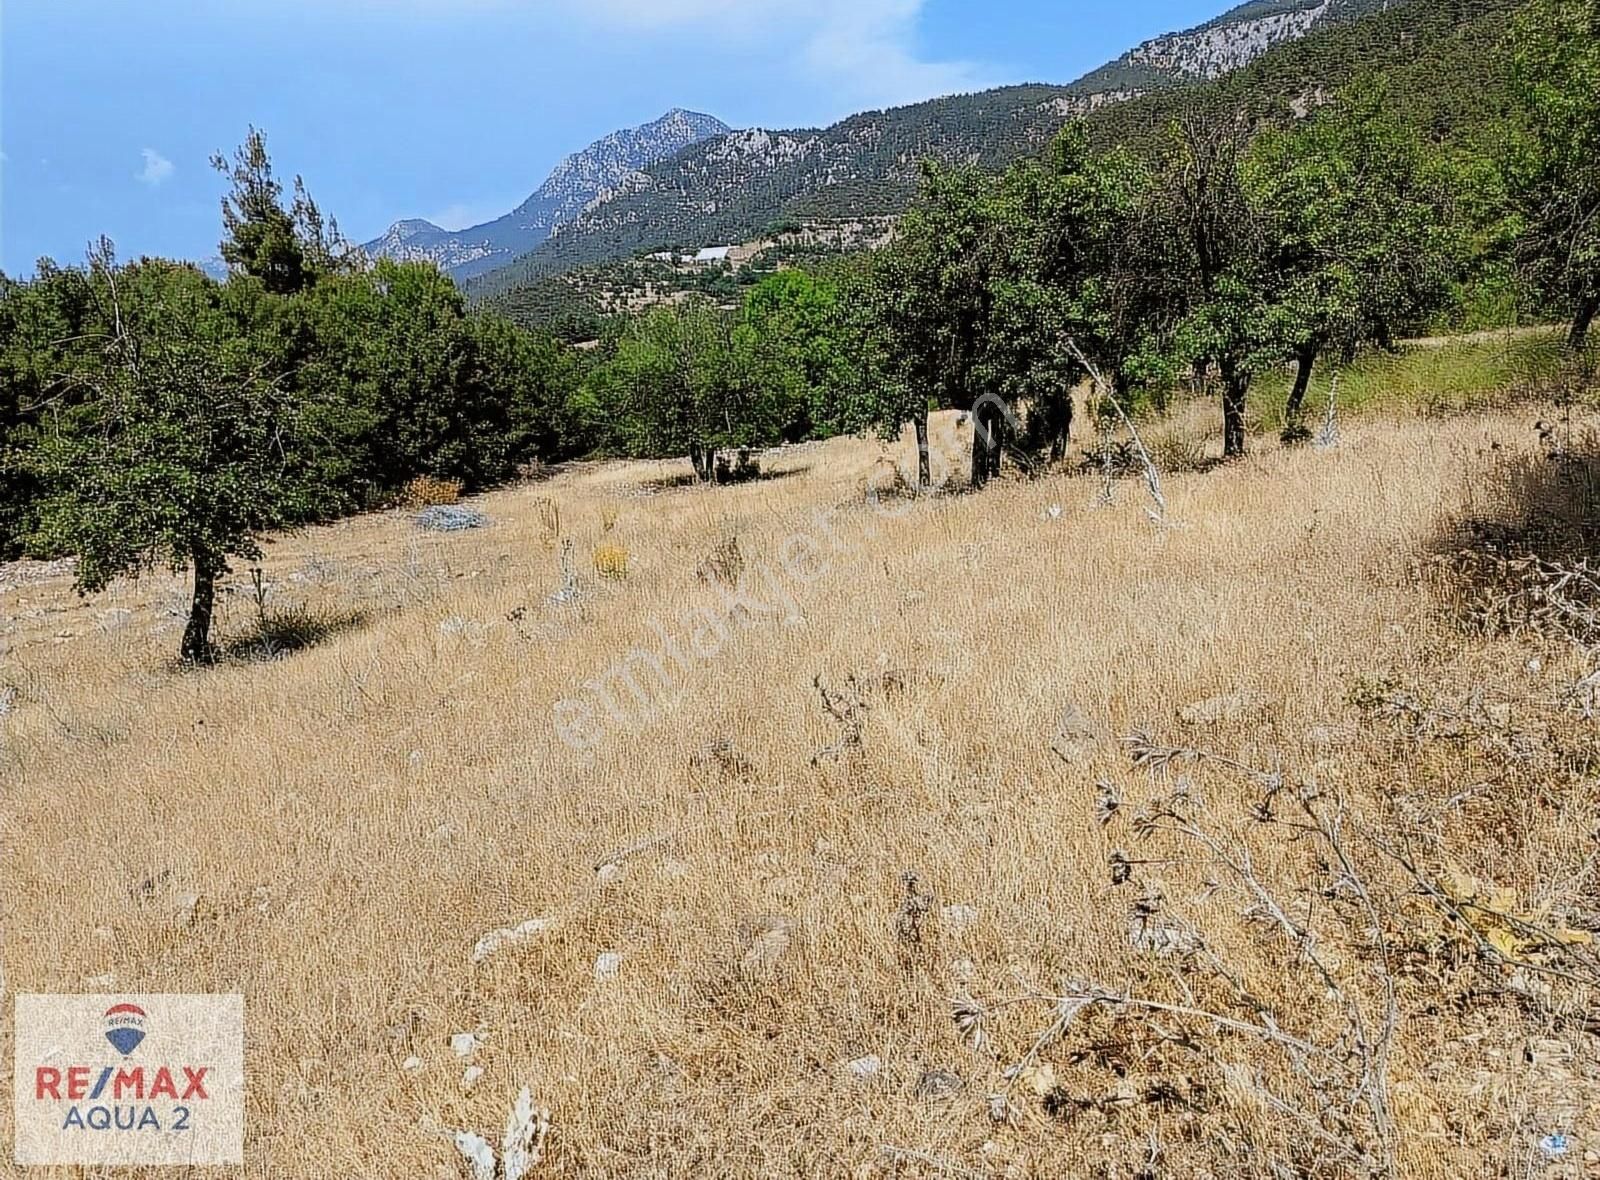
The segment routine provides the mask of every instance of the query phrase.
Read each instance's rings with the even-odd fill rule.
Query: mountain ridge
[[[526,256],[473,278],[466,286],[473,298],[494,298],[518,286],[575,267],[662,249],[709,245],[751,237],[786,217],[875,216],[901,210],[916,187],[920,160],[926,156],[1000,166],[1046,142],[1069,120],[1158,91],[1205,81],[1239,68],[1279,45],[1335,23],[1352,20],[1387,6],[1391,0],[1249,0],[1201,25],[1149,39],[1072,83],[1016,85],[857,114],[824,128],[741,130],[700,141],[644,168],[625,186],[599,197]]]
[[[653,122],[612,132],[560,161],[538,188],[511,212],[491,221],[457,231],[446,230],[420,217],[397,220],[380,236],[360,247],[371,257],[384,257],[402,261],[428,261],[461,281],[489,271],[537,248],[555,231],[596,202],[625,191],[642,169],[704,139],[729,134],[733,129],[716,117],[675,107]]]

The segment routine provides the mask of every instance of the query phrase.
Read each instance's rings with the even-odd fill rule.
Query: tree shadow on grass
[[[641,493],[648,495],[694,487],[718,488],[735,486],[748,483],[761,483],[786,479],[803,474],[810,470],[809,464],[796,467],[768,470],[764,469],[755,474],[736,478],[716,479],[702,481],[691,472],[679,473],[643,481],[636,486]]]
[[[1496,443],[1487,451],[1485,468],[1475,473],[1458,508],[1441,522],[1426,551],[1433,582],[1460,618],[1474,629],[1495,633],[1527,631],[1554,632],[1588,643],[1600,637],[1600,434],[1585,432],[1574,436],[1564,428],[1539,422],[1540,450],[1503,449]]]
[[[276,660],[313,647],[346,633],[362,629],[371,622],[372,612],[360,609],[338,610],[316,610],[304,607],[296,607],[280,612],[275,612],[261,619],[246,633],[229,639],[220,649],[221,656],[230,661],[255,662]]]

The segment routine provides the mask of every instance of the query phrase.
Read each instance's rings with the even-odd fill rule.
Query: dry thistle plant
[[[459,480],[439,478],[428,476],[418,476],[407,482],[399,494],[398,505],[411,511],[431,507],[456,505],[460,500],[463,492],[463,485]]]
[[[1167,746],[1137,732],[1126,743],[1135,767],[1145,770],[1158,791],[1130,816],[1119,789],[1102,782],[1095,809],[1102,828],[1121,826],[1156,855],[1138,860],[1119,850],[1111,854],[1112,887],[1127,888],[1146,865],[1186,865],[1203,879],[1201,892],[1175,909],[1162,882],[1149,879],[1129,905],[1127,979],[1118,985],[1074,978],[1049,988],[1028,982],[1021,994],[983,1005],[962,994],[953,1016],[975,1050],[993,1045],[995,1015],[1024,1006],[1049,1006],[1053,1018],[1002,1075],[1009,1084],[997,1099],[1009,1104],[1012,1087],[1022,1082],[1038,1093],[1045,1113],[1072,1122],[1086,1111],[1144,1101],[1181,1101],[1220,1121],[1221,1133],[1245,1137],[1266,1155],[1261,1175],[1389,1176],[1395,1168],[1397,1138],[1390,1084],[1390,1060],[1400,1015],[1383,908],[1395,902],[1357,860],[1345,804],[1309,785],[1289,791],[1282,774],[1192,747]],[[1144,1079],[1143,1089],[1124,1078],[1107,1098],[1073,1091],[1045,1056],[1093,1063],[1108,1040],[1129,1047]],[[1193,774],[1251,788],[1255,802],[1231,819],[1211,808]],[[1298,871],[1287,880],[1263,867],[1286,859]]]
[[[1097,403],[1109,404],[1129,434],[1131,445],[1138,461],[1153,507],[1146,510],[1152,521],[1159,525],[1167,524],[1167,504],[1161,484],[1160,474],[1135,425],[1122,406],[1113,389],[1104,382],[1097,367],[1088,359],[1075,342],[1069,338],[1066,347],[1090,375]],[[1109,466],[1103,493],[1108,504],[1111,493]]]
[[[737,535],[730,533],[718,543],[696,569],[696,576],[701,582],[716,583],[731,587],[737,584],[745,568],[745,560],[740,548]]]
[[[561,518],[559,504],[549,497],[540,497],[534,501],[534,513],[538,523],[540,544],[546,549],[552,549],[560,542],[562,535]]]
[[[823,709],[840,726],[840,736],[838,741],[817,752],[811,759],[811,766],[818,766],[825,762],[837,761],[843,754],[860,749],[867,714],[871,706],[867,701],[854,674],[848,674],[842,688],[833,691],[825,682],[821,673],[814,678],[813,685],[820,697]]]
[[[560,587],[549,596],[549,602],[558,605],[565,605],[576,601],[580,596],[574,554],[574,542],[568,538],[561,541],[558,563],[561,580]]]

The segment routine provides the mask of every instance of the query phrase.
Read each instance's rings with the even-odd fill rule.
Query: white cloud
[[[928,60],[919,53],[915,37],[924,0],[567,0],[576,15],[623,33],[644,34],[679,31],[720,46],[732,46],[747,51],[770,50],[785,58],[803,75],[828,88],[847,104],[892,105],[995,84],[977,62]]]
[[[171,177],[175,168],[171,160],[152,148],[146,147],[141,152],[144,162],[142,170],[136,174],[136,179],[151,187],[159,186]]]

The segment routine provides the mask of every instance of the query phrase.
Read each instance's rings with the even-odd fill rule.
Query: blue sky
[[[231,0],[4,0],[0,7],[0,267],[13,274],[28,271],[40,254],[77,262],[90,238],[106,232],[124,254],[214,255],[221,181],[206,165],[211,152],[236,146],[250,122],[263,128],[281,174],[303,173],[313,194],[353,240],[368,240],[400,216],[424,216],[454,229],[505,213],[534,189],[559,158],[617,127],[644,123],[675,105],[709,112],[736,126],[821,126],[852,112],[1019,80],[1067,82],[1149,36],[1198,23],[1229,6],[1226,0],[989,0]]]

